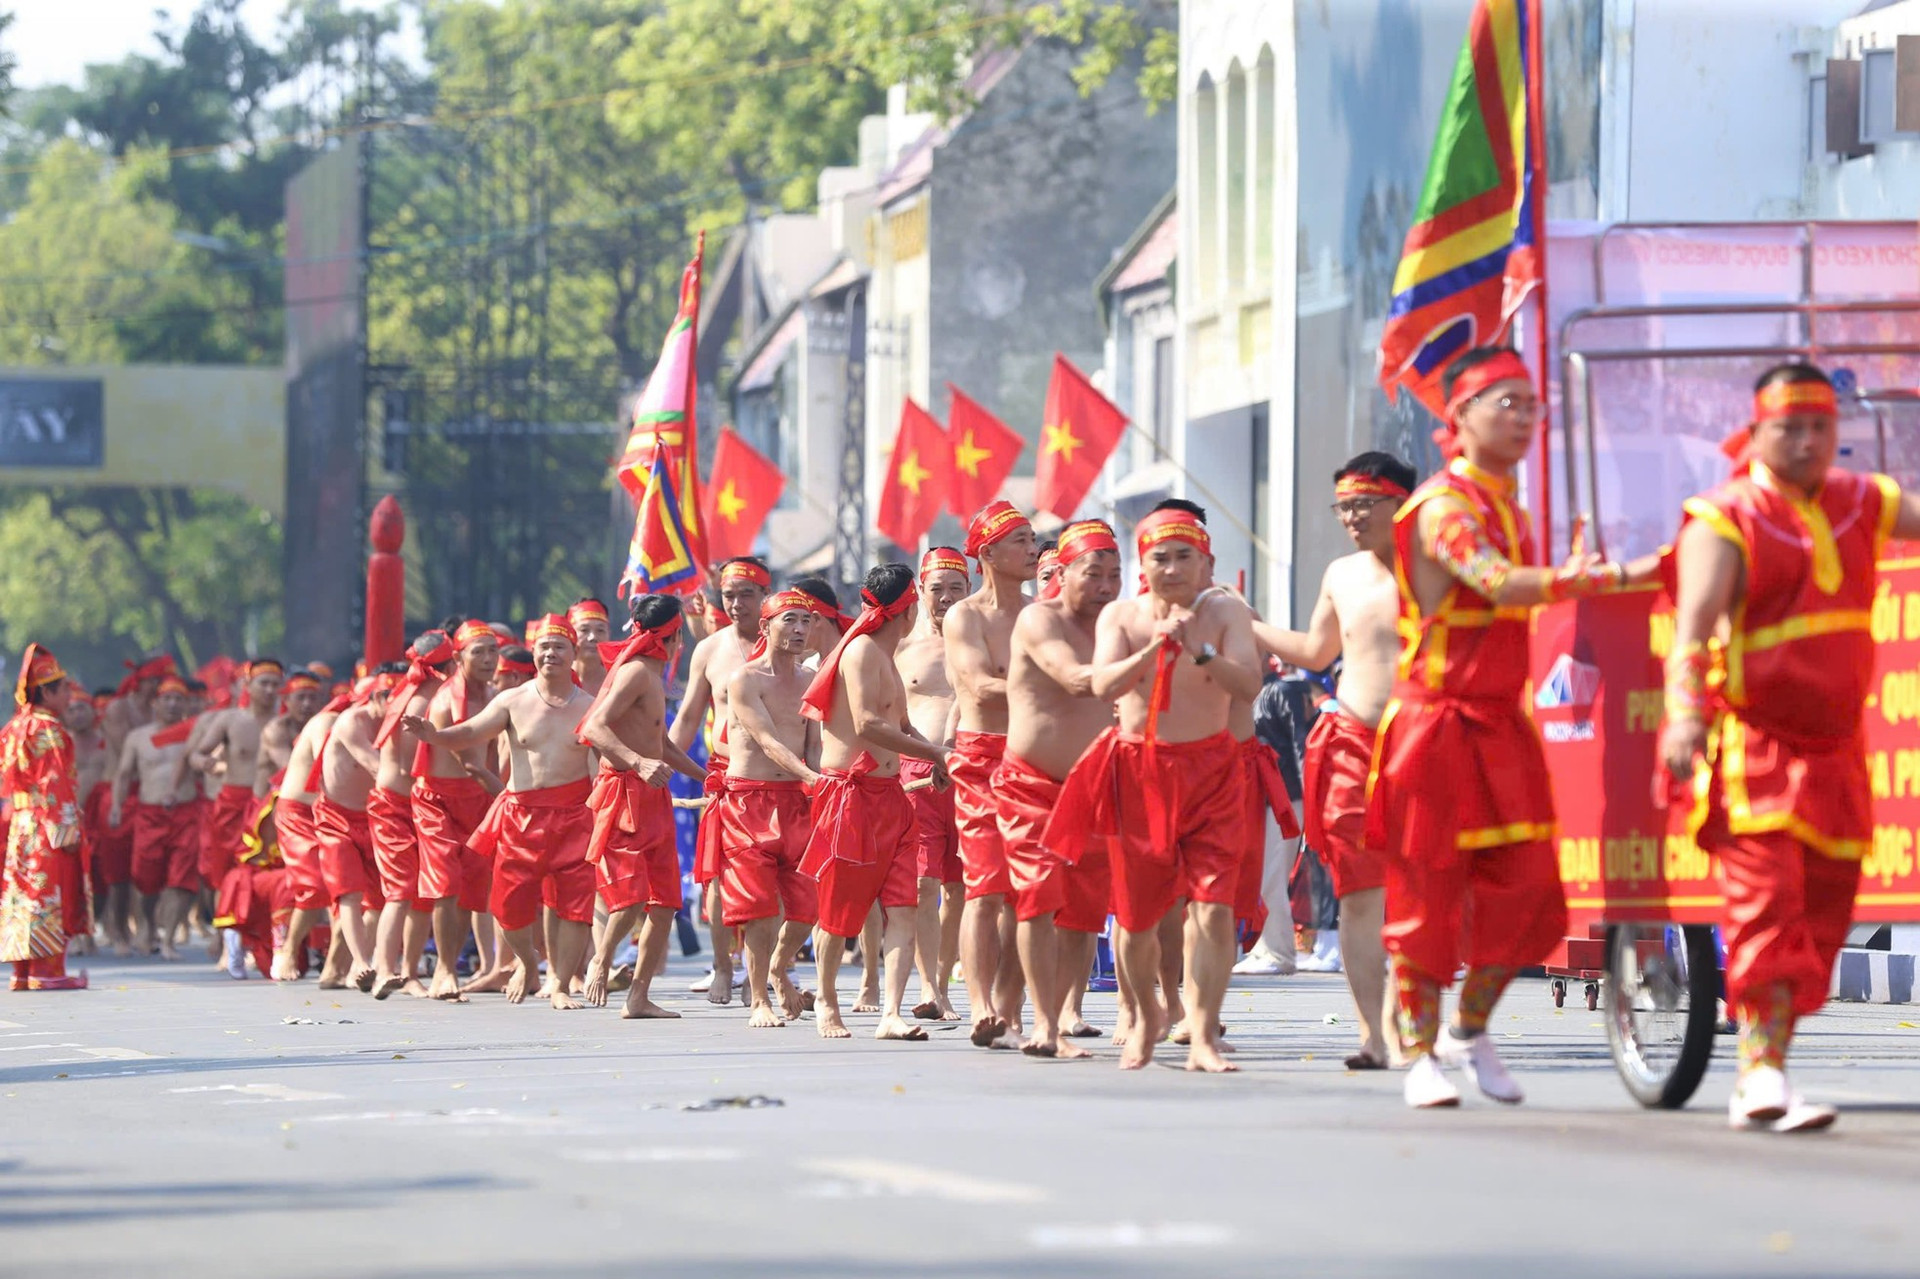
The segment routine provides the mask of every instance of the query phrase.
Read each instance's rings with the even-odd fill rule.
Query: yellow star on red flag
[[[716,510],[720,517],[730,524],[737,523],[748,503],[739,495],[734,481],[730,477],[715,496]]]
[[[1073,434],[1071,423],[1064,420],[1057,425],[1048,424],[1043,426],[1044,439],[1043,448],[1044,454],[1062,456],[1069,464],[1073,459],[1074,450],[1082,446],[1084,442]]]

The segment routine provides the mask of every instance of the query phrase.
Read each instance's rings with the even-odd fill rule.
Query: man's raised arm
[[[505,703],[513,696],[511,692],[489,702],[480,713],[457,725],[438,727],[419,715],[407,714],[402,716],[399,726],[429,744],[458,753],[486,743],[506,729],[509,724],[509,713]]]
[[[1323,578],[1322,588],[1305,632],[1295,631],[1275,626],[1256,617],[1251,620],[1256,645],[1284,662],[1307,671],[1323,671],[1342,651],[1338,615],[1333,602],[1329,583],[1332,569]]]
[[[1158,654],[1167,638],[1179,634],[1179,625],[1160,630],[1151,641],[1136,651],[1132,651],[1117,608],[1110,607],[1102,612],[1096,627],[1096,642],[1091,683],[1093,696],[1104,701],[1115,701],[1135,689],[1152,670]]]
[[[757,682],[744,667],[732,677],[729,686],[729,707],[740,727],[754,739],[763,753],[778,767],[810,783],[818,779],[815,771],[806,760],[798,756],[779,739]]]

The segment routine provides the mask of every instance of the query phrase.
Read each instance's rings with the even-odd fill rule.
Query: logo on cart
[[[1590,741],[1595,735],[1589,712],[1595,701],[1601,684],[1601,672],[1598,667],[1576,661],[1568,654],[1563,653],[1556,659],[1533,699],[1537,710],[1562,710],[1572,712],[1572,718],[1553,717],[1539,724],[1543,739],[1549,743]]]

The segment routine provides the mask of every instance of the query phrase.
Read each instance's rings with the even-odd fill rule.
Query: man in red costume
[[[908,792],[916,813],[920,900],[916,928],[915,957],[921,983],[921,1002],[912,1009],[916,1019],[959,1020],[949,997],[950,977],[959,958],[959,941],[965,898],[953,790],[927,786]],[[933,546],[922,556],[919,587],[924,608],[913,632],[898,646],[896,664],[906,688],[909,716],[923,738],[950,749],[950,723],[955,696],[947,671],[943,625],[948,611],[970,593],[971,581],[965,554],[956,548]],[[932,762],[903,757],[900,767],[903,786],[931,776]]]
[[[1366,790],[1376,730],[1392,691],[1399,649],[1399,589],[1393,573],[1393,518],[1417,481],[1412,467],[1390,454],[1371,452],[1357,455],[1336,473],[1334,510],[1357,549],[1329,565],[1307,629],[1297,633],[1255,621],[1256,641],[1283,661],[1306,670],[1323,670],[1339,657],[1342,661],[1335,701],[1323,708],[1309,735],[1304,758],[1304,824],[1307,843],[1325,860],[1339,904],[1339,934],[1343,968],[1356,1005],[1361,1033],[1360,1049],[1344,1062],[1352,1070],[1386,1069],[1390,1059],[1385,1033],[1386,958],[1382,942],[1386,865],[1380,850],[1366,842]]]
[[[1861,864],[1874,843],[1862,708],[1873,685],[1874,647],[1869,620],[1881,547],[1890,539],[1920,537],[1920,505],[1887,476],[1856,474],[1836,468],[1838,402],[1827,376],[1808,364],[1785,364],[1766,371],[1756,386],[1752,425],[1728,443],[1736,473],[1722,486],[1688,501],[1677,547],[1678,582],[1674,646],[1666,664],[1667,713],[1660,751],[1669,773],[1705,794],[1694,815],[1698,844],[1717,857],[1724,894],[1728,1003],[1740,1026],[1739,1073],[1729,1109],[1732,1126],[1790,1132],[1828,1127],[1836,1112],[1801,1099],[1783,1069],[1797,1018],[1818,1011],[1829,989],[1835,958],[1848,932]],[[1724,683],[1711,692],[1709,644],[1725,633]]]
[[[490,771],[489,743],[482,743],[461,755],[422,742],[414,760],[412,794],[413,821],[420,852],[419,894],[433,903],[433,929],[437,963],[428,996],[454,1002],[465,1002],[455,966],[468,938],[473,914],[485,911],[490,881],[488,862],[466,846],[471,835],[485,817],[493,796],[474,774],[476,769]],[[500,655],[498,637],[485,622],[470,619],[457,626],[453,638],[457,653],[453,670],[428,701],[425,717],[438,728],[462,723],[489,701]]]
[[[12,991],[85,989],[87,975],[68,976],[64,962],[69,938],[87,935],[90,926],[72,738],[60,720],[75,689],[53,653],[30,643],[22,658],[14,693],[16,713],[0,730],[0,792],[8,796],[12,808],[0,881],[0,961],[13,963]]]
[[[705,727],[708,756],[705,790],[708,803],[700,823],[694,872],[713,947],[713,970],[690,989],[707,993],[710,1003],[729,1004],[733,987],[744,984],[744,973],[736,979],[733,958],[738,940],[724,923],[716,882],[719,872],[716,800],[726,784],[728,756],[725,728],[727,721],[727,690],[733,674],[744,664],[761,635],[761,610],[773,582],[767,566],[757,558],[741,557],[726,561],[719,569],[719,588],[726,622],[697,643],[690,658],[686,689],[669,733],[674,746],[685,753]]]
[[[914,625],[917,599],[914,570],[903,564],[885,564],[868,571],[862,593],[863,611],[822,664],[802,699],[802,714],[823,724],[820,777],[814,788],[813,824],[800,870],[819,882],[817,1032],[824,1038],[850,1037],[840,1012],[836,984],[845,939],[859,935],[876,901],[883,911],[884,992],[876,1039],[926,1040],[925,1031],[900,1017],[918,903],[913,810],[898,777],[902,755],[934,762],[933,785],[948,785],[943,751],[915,730],[908,715],[905,688],[893,660],[897,645]]]
[[[132,879],[141,899],[142,931],[136,950],[172,960],[179,958],[173,944],[174,927],[184,919],[201,884],[199,869],[201,794],[198,784],[179,780],[191,723],[184,720],[189,689],[177,676],[166,676],[160,681],[154,703],[155,720],[132,730],[126,737],[114,779],[109,825],[119,825],[130,786],[137,782],[142,797],[133,814]]]
[[[373,742],[385,717],[387,703],[406,668],[405,663],[388,663],[362,679],[320,743],[317,767],[306,787],[317,794],[313,806],[323,880],[334,911],[334,926],[343,933],[352,961],[348,983],[362,991],[371,991],[378,976],[371,917],[377,920],[383,908],[376,851],[366,808],[382,761]]]
[[[278,699],[285,673],[280,661],[264,657],[242,666],[247,694],[246,705],[209,711],[196,718],[179,771],[183,781],[189,768],[220,783],[209,814],[200,855],[200,873],[208,885],[217,892],[244,849],[243,837],[257,811],[256,799],[269,788],[263,785],[273,769],[256,769],[263,730],[278,712]]]
[[[374,743],[380,754],[375,786],[367,799],[367,815],[374,843],[384,905],[376,932],[375,953],[379,976],[373,994],[381,1001],[400,991],[419,998],[428,994],[416,977],[430,927],[434,899],[422,891],[422,854],[414,819],[412,794],[415,774],[428,769],[430,756],[401,723],[406,718],[426,715],[436,694],[453,673],[457,650],[451,637],[441,630],[428,630],[417,637],[407,654],[408,669],[387,701],[384,717]]]
[[[1119,550],[1112,529],[1098,519],[1069,524],[1058,539],[1056,589],[1021,613],[1011,637],[1008,695],[1008,749],[993,779],[1018,922],[1019,954],[1034,1003],[1033,1033],[1021,1050],[1033,1056],[1077,1058],[1091,1055],[1069,1042],[1071,993],[1088,976],[1097,934],[1106,926],[1111,898],[1110,854],[1104,840],[1070,866],[1045,845],[1044,832],[1071,769],[1092,742],[1112,724],[1111,706],[1093,698],[1092,675],[1098,617],[1120,592]]]
[[[1531,450],[1544,409],[1522,361],[1506,348],[1475,348],[1446,369],[1447,425],[1436,437],[1451,462],[1402,504],[1393,527],[1403,646],[1394,696],[1381,720],[1369,788],[1366,842],[1388,851],[1384,937],[1390,959],[1399,1037],[1410,1062],[1404,1097],[1415,1108],[1458,1105],[1459,1095],[1441,1064],[1464,1067],[1487,1097],[1513,1105],[1524,1098],[1485,1031],[1496,1001],[1520,968],[1541,962],[1565,934],[1566,910],[1553,846],[1554,810],[1540,738],[1523,704],[1531,606],[1610,591],[1657,575],[1656,556],[1626,566],[1583,556],[1558,569],[1533,567],[1534,543],[1525,513],[1517,506],[1517,472]],[[1439,998],[1464,961],[1468,969],[1454,1020],[1442,1035]]]
[[[663,966],[674,915],[683,903],[676,828],[667,784],[674,772],[703,781],[705,771],[666,738],[666,684],[682,650],[684,608],[678,597],[650,594],[631,598],[631,638],[596,655],[606,673],[603,689],[581,723],[582,738],[600,754],[601,766],[587,805],[595,816],[588,858],[593,865],[598,893],[608,915],[588,968],[584,997],[591,1006],[605,1005],[614,954],[640,923],[639,956],[622,1015],[633,1020],[679,1017],[650,999],[651,984]]]
[[[1234,701],[1250,701],[1261,687],[1262,666],[1252,638],[1251,612],[1243,601],[1210,584],[1214,567],[1206,526],[1189,503],[1174,500],[1157,508],[1136,526],[1136,543],[1149,593],[1110,605],[1099,616],[1091,685],[1094,697],[1119,703],[1119,725],[1101,732],[1071,771],[1042,841],[1058,858],[1076,865],[1099,836],[1113,838],[1113,911],[1120,928],[1119,969],[1124,1020],[1129,1027],[1122,1069],[1144,1068],[1170,1025],[1170,1010],[1155,989],[1161,979],[1162,925],[1175,929],[1182,901],[1188,902],[1190,1006],[1188,1070],[1232,1071],[1219,1043],[1219,1014],[1232,962],[1234,901],[1245,836],[1245,789],[1240,747],[1229,730]]]
[[[570,994],[568,976],[577,972],[588,948],[596,878],[588,857],[594,821],[587,802],[592,789],[589,748],[579,740],[580,726],[594,700],[574,682],[576,634],[564,615],[548,614],[533,624],[536,679],[493,699],[481,712],[458,725],[440,729],[418,716],[405,716],[402,726],[423,741],[458,753],[480,746],[505,732],[509,746],[509,787],[469,842],[476,852],[494,859],[489,905],[515,958],[515,970],[504,992],[509,1003],[521,1003],[536,984],[539,962],[531,936],[543,905],[555,916],[548,940],[551,1006],[558,1011],[582,1007]]]
[[[1013,892],[992,781],[1006,749],[1008,672],[1012,631],[1027,601],[1023,586],[1034,579],[1038,561],[1037,542],[1030,522],[1008,502],[996,501],[977,513],[969,525],[966,552],[981,565],[981,585],[975,593],[951,607],[943,623],[947,668],[956,696],[958,715],[951,760],[961,859],[967,899],[961,928],[960,960],[968,992],[973,1044],[982,1047],[1018,1048],[1022,1041],[1021,1011],[1025,992],[1018,959],[1015,916],[1008,899]]]
[[[811,829],[811,805],[806,788],[818,781],[820,727],[802,714],[802,700],[812,676],[800,663],[812,650],[813,629],[829,626],[826,606],[805,591],[791,588],[770,596],[763,608],[763,644],[735,676],[729,691],[731,772],[721,814],[722,895],[727,925],[743,930],[748,972],[749,1026],[774,1029],[801,1015],[803,998],[787,972],[818,918],[817,883],[799,870]],[[777,986],[780,1008],[777,1013],[768,997],[769,982]]]
[[[298,724],[276,795],[273,820],[282,860],[286,868],[291,916],[272,970],[275,981],[297,980],[303,967],[305,943],[314,929],[327,921],[331,904],[322,870],[319,836],[313,807],[320,787],[318,755],[336,718],[350,703],[350,695],[323,706]],[[319,976],[322,989],[338,989],[345,985],[347,974],[345,931],[333,929],[327,962]],[[320,677],[309,671],[290,672],[286,684],[289,715],[322,687]]]

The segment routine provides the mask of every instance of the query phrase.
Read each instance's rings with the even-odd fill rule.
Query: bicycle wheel
[[[1629,1093],[1646,1108],[1682,1108],[1701,1082],[1713,1052],[1720,973],[1712,929],[1706,926],[1615,925],[1608,928],[1606,956],[1606,1027],[1613,1062]]]

